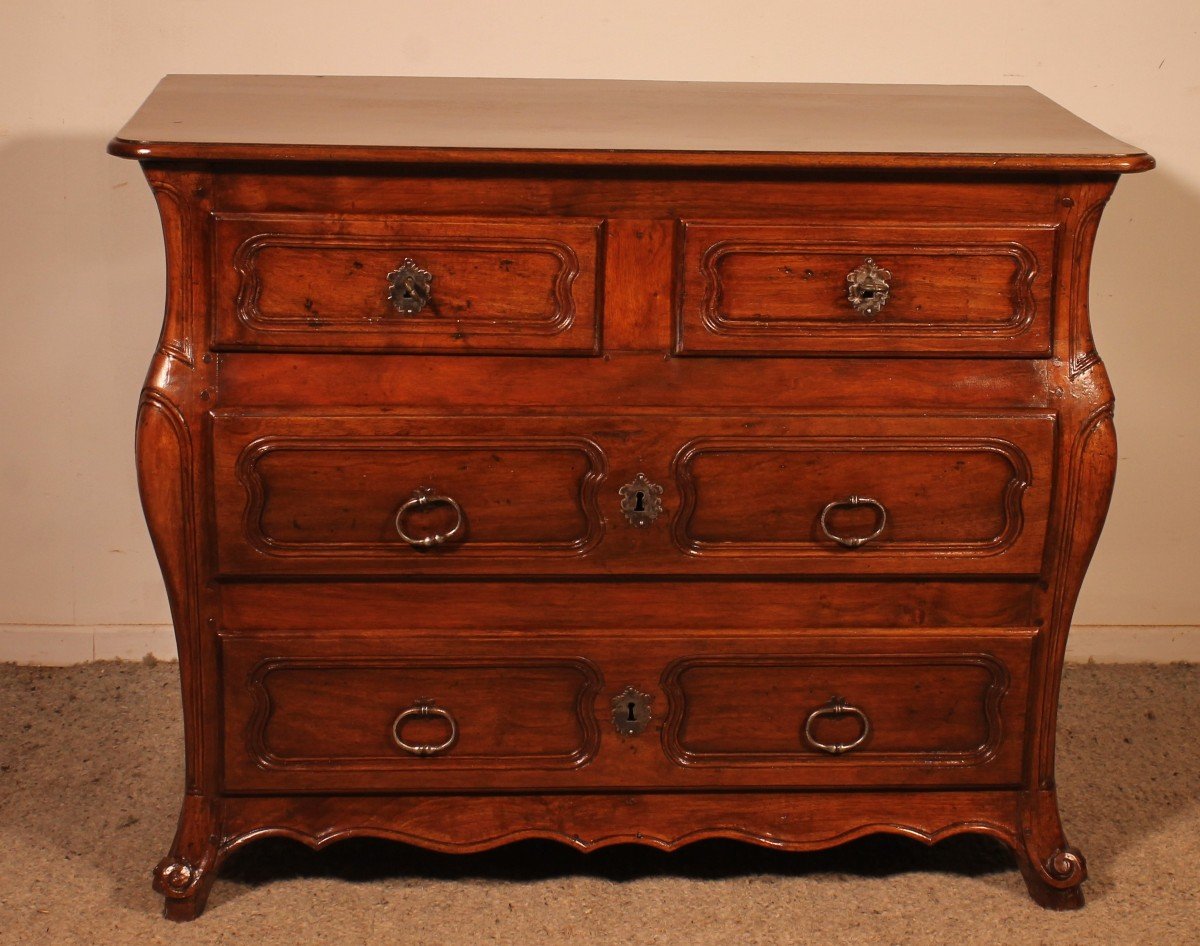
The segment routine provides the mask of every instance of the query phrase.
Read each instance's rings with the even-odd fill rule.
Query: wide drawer
[[[825,354],[849,355],[1044,356],[1050,353],[1055,226],[810,226],[686,222],[681,249],[683,280],[676,340],[677,353],[764,355]]]
[[[483,219],[299,213],[295,214],[219,214],[214,220],[214,349],[383,350],[589,354],[597,350],[599,327],[597,307],[599,221],[570,219]]]
[[[1037,574],[1041,569],[1053,466],[1054,417],[1040,414],[971,416],[819,415],[699,416],[695,415],[539,416],[304,415],[229,411],[213,415],[218,566],[226,574],[789,574]]]
[[[1021,777],[1034,629],[827,632],[819,630],[665,633],[633,629],[575,634],[458,634],[453,639],[419,632],[225,635],[222,639],[226,789],[232,791],[423,791],[478,787],[613,790],[748,787],[992,786],[1017,784]]]

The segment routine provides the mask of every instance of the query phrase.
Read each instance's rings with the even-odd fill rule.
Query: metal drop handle
[[[457,740],[458,732],[456,721],[449,711],[437,706],[430,700],[418,700],[413,706],[401,712],[392,725],[392,738],[399,748],[416,756],[425,757],[441,754],[451,749]],[[401,731],[405,723],[411,719],[436,717],[445,721],[449,727],[449,734],[441,744],[409,744],[402,738]]]
[[[869,719],[861,709],[848,704],[840,697],[832,697],[828,703],[811,712],[806,720],[803,732],[805,740],[810,747],[830,754],[837,755],[850,751],[862,745],[871,733],[871,725]],[[823,743],[813,735],[812,728],[817,720],[825,717],[838,718],[844,715],[855,716],[861,722],[861,734],[850,743]]]
[[[410,545],[417,548],[427,548],[443,544],[460,533],[464,523],[463,511],[457,502],[449,496],[439,495],[431,488],[420,488],[415,491],[412,498],[405,502],[398,511],[395,518],[395,528],[400,538]],[[455,511],[456,519],[454,526],[447,533],[438,533],[418,538],[408,535],[404,528],[404,519],[411,510],[446,504]]]
[[[847,499],[831,502],[824,507],[819,518],[820,525],[825,536],[848,548],[857,548],[879,537],[887,526],[887,511],[883,504],[874,499],[853,495]],[[842,507],[856,507],[865,505],[874,508],[877,514],[877,526],[873,532],[867,536],[849,537],[838,535],[829,529],[827,519],[832,510]]]

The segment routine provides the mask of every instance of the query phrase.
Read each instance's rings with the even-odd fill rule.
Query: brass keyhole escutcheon
[[[662,511],[661,496],[664,490],[660,485],[650,482],[643,473],[639,473],[633,481],[621,487],[618,492],[621,497],[620,507],[628,522],[638,528],[645,527],[654,521]]]
[[[417,265],[411,258],[405,258],[402,265],[388,274],[389,289],[387,295],[397,312],[408,315],[414,315],[422,311],[431,298],[431,285],[433,278],[431,273]]]
[[[890,295],[892,274],[889,270],[877,266],[873,260],[868,258],[846,276],[848,301],[860,315],[868,317],[878,316],[882,308],[887,304]]]
[[[651,696],[628,685],[623,691],[612,699],[614,727],[622,736],[638,735],[645,730],[652,718],[650,708]]]

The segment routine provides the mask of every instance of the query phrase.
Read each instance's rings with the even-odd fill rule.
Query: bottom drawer
[[[222,637],[225,738],[225,789],[231,791],[599,790],[930,786],[995,787],[1020,783],[1034,628],[690,633],[615,632],[539,634],[230,634]]]

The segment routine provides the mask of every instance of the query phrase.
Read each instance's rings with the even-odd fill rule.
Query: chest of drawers
[[[1059,825],[1053,767],[1058,683],[1072,608],[1106,512],[1116,463],[1112,393],[1090,333],[1086,288],[1097,221],[1120,173],[1152,167],[1150,157],[1097,131],[1028,89],[168,76],[109,149],[142,162],[164,223],[168,278],[166,318],[138,412],[137,461],[142,499],[170,598],[178,641],[186,742],[186,790],[177,837],[154,877],[172,919],[195,917],[225,856],[255,838],[282,834],[318,847],[356,834],[392,838],[443,851],[474,851],[524,837],[552,838],[585,850],[629,841],[668,849],[716,836],[805,851],[882,830],[933,842],[959,832],[985,832],[1009,844],[1038,903],[1076,908],[1086,865]]]

